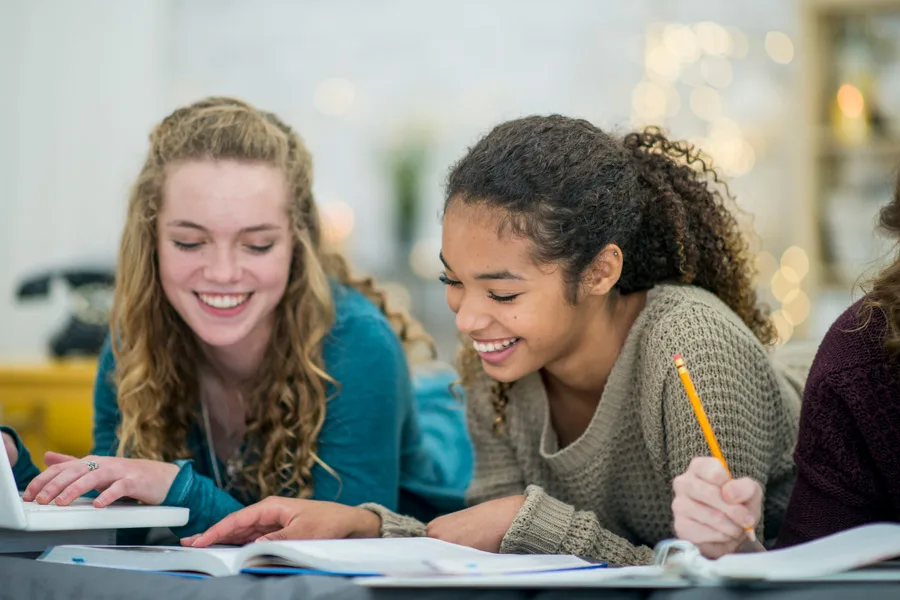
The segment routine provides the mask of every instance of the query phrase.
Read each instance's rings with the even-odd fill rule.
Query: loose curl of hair
[[[865,327],[871,318],[873,310],[881,310],[885,317],[887,326],[884,336],[883,345],[886,352],[895,360],[900,361],[900,256],[881,271],[869,282],[870,289],[863,300],[860,311],[862,319],[861,327]],[[879,217],[879,228],[893,238],[900,239],[900,175],[898,175],[891,201],[881,209]]]
[[[130,194],[126,220],[120,247],[111,328],[117,367],[115,375],[121,419],[117,455],[168,461],[189,457],[188,432],[198,417],[198,367],[199,345],[195,335],[166,299],[158,275],[157,230],[167,166],[187,161],[232,160],[263,163],[280,169],[289,184],[287,208],[294,245],[287,288],[275,311],[273,332],[251,394],[247,399],[246,448],[236,486],[257,497],[289,494],[307,498],[312,492],[311,468],[318,463],[334,474],[317,456],[317,439],[325,418],[328,382],[340,386],[327,374],[322,356],[322,343],[335,319],[335,307],[329,283],[331,278],[364,293],[386,315],[409,354],[425,349],[433,355],[433,344],[418,324],[404,313],[388,309],[386,299],[371,278],[354,279],[343,256],[327,248],[312,191],[312,159],[300,136],[279,118],[234,98],[211,97],[174,111],[151,131],[149,152]]]
[[[534,261],[561,265],[569,302],[576,303],[583,276],[605,245],[616,243],[623,252],[623,269],[614,291],[623,295],[649,289],[662,282],[677,282],[699,286],[715,294],[743,320],[761,342],[769,345],[777,338],[773,324],[758,306],[753,281],[755,273],[748,244],[732,211],[733,198],[711,165],[690,143],[669,140],[657,127],[616,138],[584,120],[555,115],[527,117],[502,123],[482,139],[451,169],[446,190],[445,212],[455,201],[504,211],[498,229],[532,240]],[[461,377],[467,391],[483,373],[480,359],[468,343],[460,356]],[[495,413],[495,431],[502,427],[510,383],[492,382],[492,401]]]

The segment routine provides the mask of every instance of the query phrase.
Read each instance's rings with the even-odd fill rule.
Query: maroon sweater
[[[866,523],[881,521],[900,521],[900,366],[882,348],[887,322],[883,313],[874,310],[868,323],[858,315],[860,300],[843,313],[832,326],[821,344],[807,380],[801,412],[798,442],[794,455],[798,470],[798,477],[778,539],[778,546],[790,546]]]

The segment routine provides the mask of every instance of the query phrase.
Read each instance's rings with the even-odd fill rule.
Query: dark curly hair
[[[669,140],[658,128],[650,128],[616,138],[584,120],[555,115],[526,117],[499,124],[450,169],[444,211],[454,202],[483,205],[508,212],[499,227],[533,240],[535,261],[561,264],[570,302],[575,303],[582,276],[605,245],[615,243],[623,250],[623,270],[614,290],[623,295],[652,288],[665,281],[696,285],[713,293],[734,310],[763,344],[771,344],[777,338],[773,325],[758,306],[753,282],[754,271],[748,244],[726,202],[734,200],[708,161],[691,144]],[[468,390],[483,367],[470,345],[464,345],[460,360],[461,379]],[[509,383],[494,382],[492,397],[496,414],[495,429],[501,427]]]
[[[892,263],[881,270],[869,283],[869,289],[860,307],[860,314],[863,318],[862,327],[867,326],[874,310],[881,310],[886,320],[887,326],[884,336],[883,346],[888,355],[900,364],[900,254]],[[879,228],[888,235],[896,239],[900,239],[900,174],[898,176],[891,201],[881,209],[879,217]]]

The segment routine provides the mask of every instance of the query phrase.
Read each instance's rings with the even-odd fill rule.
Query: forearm
[[[636,565],[649,564],[653,558],[652,549],[646,546],[638,546],[602,527],[594,513],[589,511],[576,511],[572,506],[551,497],[538,486],[529,486],[526,491],[526,501],[504,538],[500,549],[501,553],[534,554],[570,554],[587,557],[617,565]]]

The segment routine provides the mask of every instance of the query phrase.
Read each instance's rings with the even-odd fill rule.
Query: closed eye
[[[439,277],[439,281],[445,285],[453,287],[461,287],[462,283],[459,281],[451,279],[445,274],[447,273],[442,273]]]
[[[267,252],[274,246],[274,242],[261,246],[257,245],[248,245],[246,246],[250,251],[258,254],[262,254]]]
[[[517,298],[521,294],[515,294],[503,296],[494,294],[493,292],[489,292],[489,298],[497,302],[503,303],[507,303],[511,302]]]
[[[189,251],[198,249],[201,246],[202,242],[190,243],[182,242],[173,240],[174,245],[178,248],[185,251]]]

